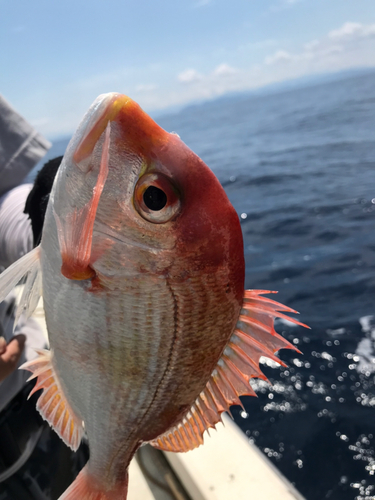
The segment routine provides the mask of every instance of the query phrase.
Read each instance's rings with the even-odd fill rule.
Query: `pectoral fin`
[[[24,363],[20,368],[32,372],[32,376],[27,381],[37,378],[36,384],[30,394],[29,397],[37,391],[43,389],[37,403],[37,408],[43,418],[47,421],[60,437],[73,451],[77,450],[81,441],[84,432],[82,422],[75,414],[67,400],[64,394],[60,383],[51,362],[51,351],[45,350],[36,350],[39,355],[35,360]]]
[[[239,396],[248,395],[257,396],[249,383],[250,379],[255,377],[267,380],[259,366],[261,356],[267,357],[280,364],[286,366],[275,354],[281,348],[297,349],[274,330],[274,318],[279,317],[301,326],[307,327],[293,318],[285,315],[281,312],[297,312],[261,295],[267,293],[275,293],[267,291],[247,290],[244,295],[243,307],[236,327],[206,386],[183,419],[172,428],[151,442],[153,446],[164,451],[185,452],[194,449],[203,443],[203,434],[218,423],[221,419],[221,413],[228,411],[231,405],[242,405]]]
[[[38,246],[18,260],[3,272],[0,276],[0,302],[2,302],[17,284],[26,276],[27,277],[21,299],[17,307],[15,318],[14,327],[15,327],[22,312],[28,317],[33,313],[38,303],[42,290],[40,262],[40,247]]]
[[[101,195],[107,178],[108,172],[110,137],[110,122],[108,122],[104,138],[100,168],[96,184],[91,199],[82,209],[75,209],[64,221],[60,220],[59,216],[54,211],[54,215],[57,227],[62,263],[61,272],[66,278],[76,280],[84,280],[92,278],[96,275],[90,265],[92,254],[92,241],[93,229],[97,210]]]

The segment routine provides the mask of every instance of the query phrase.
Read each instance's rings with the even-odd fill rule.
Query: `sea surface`
[[[250,440],[257,445],[308,500],[375,500],[375,156],[375,73],[318,85],[270,94],[231,97],[187,108],[177,114],[160,117],[157,122],[168,131],[174,131],[209,165],[223,185],[241,220],[246,258],[246,288],[279,290],[277,299],[300,312],[299,319],[310,326],[310,331],[283,321],[277,322],[277,330],[299,348],[303,355],[285,349],[280,355],[289,368],[277,368],[265,363],[264,371],[273,385],[254,382],[259,398],[243,397],[245,412],[239,407],[232,408],[235,420]],[[55,141],[48,158],[64,153],[68,140]]]

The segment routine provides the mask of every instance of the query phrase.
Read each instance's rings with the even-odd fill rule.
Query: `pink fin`
[[[81,210],[75,209],[68,219],[62,222],[58,215],[54,212],[58,232],[59,242],[62,259],[62,266],[61,271],[63,275],[69,279],[78,280],[85,280],[94,277],[95,273],[90,266],[91,260],[92,234],[97,210],[101,194],[103,190],[108,174],[109,153],[110,139],[110,122],[108,122],[105,132],[99,175],[90,200]]]
[[[128,488],[128,473],[123,481],[113,489],[107,490],[95,480],[95,478],[88,473],[88,468],[86,465],[71,485],[58,500],[126,500]]]
[[[64,396],[62,389],[54,371],[51,361],[51,352],[46,350],[37,350],[39,356],[33,360],[25,363],[19,368],[31,371],[33,375],[27,380],[37,379],[36,383],[29,397],[38,390],[44,389],[37,402],[37,408],[41,415],[52,427],[66,444],[71,447],[74,451],[78,449],[83,433],[82,420],[78,419]]]
[[[155,447],[166,451],[181,452],[192,450],[202,444],[204,431],[214,427],[221,419],[221,413],[228,411],[231,405],[242,405],[239,396],[248,395],[257,396],[249,383],[250,379],[255,377],[267,380],[259,366],[259,361],[262,356],[268,357],[282,365],[287,366],[274,355],[281,348],[297,349],[274,330],[274,318],[280,317],[302,326],[307,326],[280,312],[297,312],[261,295],[265,293],[276,293],[266,291],[246,290],[244,296],[243,307],[236,327],[222,355],[205,388],[194,403],[190,410],[177,425],[167,431],[150,443]]]

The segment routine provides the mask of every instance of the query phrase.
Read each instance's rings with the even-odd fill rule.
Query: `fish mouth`
[[[146,114],[138,104],[129,97],[119,93],[113,92],[100,95],[94,102],[84,117],[79,130],[80,139],[74,149],[73,160],[83,173],[87,173],[90,169],[89,160],[94,149],[109,123],[116,123],[118,140],[126,149],[130,149],[134,154],[148,156],[152,153],[156,155],[170,140],[170,135],[165,131],[150,117]]]

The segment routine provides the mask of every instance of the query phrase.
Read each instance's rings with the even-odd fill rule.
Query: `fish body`
[[[155,125],[152,132],[155,143],[149,145],[149,136],[127,140],[127,128],[136,133],[135,112],[140,114],[141,127],[145,127],[149,119],[132,103],[136,111],[129,113],[125,105],[124,118],[111,121],[111,137],[121,137],[110,142],[108,174],[96,215],[93,238],[93,249],[108,246],[102,256],[89,264],[95,272],[95,289],[90,280],[71,280],[62,275],[59,241],[54,213],[72,213],[75,208],[81,209],[91,196],[102,154],[102,143],[98,140],[92,154],[99,159],[88,172],[79,170],[74,161],[75,145],[69,149],[61,166],[46,217],[41,247],[43,285],[46,316],[55,371],[74,410],[84,421],[90,444],[90,472],[104,482],[121,474],[140,443],[154,439],[182,417],[190,408],[196,397],[204,388],[237,321],[242,302],[244,271],[242,238],[237,215],[224,194],[218,181],[198,157],[188,149],[176,135],[168,134]],[[143,169],[143,177],[156,173],[164,176],[183,199],[181,203],[198,207],[183,210],[180,216],[163,224],[150,222],[142,218],[134,207],[134,191]],[[220,210],[215,209],[219,200]],[[202,364],[202,352],[206,353]]]
[[[176,135],[165,132],[128,97],[118,94],[104,94],[94,102],[71,141],[56,178],[47,210],[40,247],[8,273],[13,282],[25,270],[30,271],[26,295],[21,305],[30,312],[42,288],[50,349],[25,366],[37,379],[36,389],[43,388],[38,404],[39,411],[73,449],[77,448],[83,434],[87,434],[90,450],[89,463],[61,499],[126,499],[128,464],[139,446],[146,442],[170,451],[186,451],[202,444],[204,431],[217,423],[231,404],[240,404],[238,394],[254,394],[248,382],[253,376],[264,377],[258,367],[259,356],[265,355],[275,359],[274,352],[283,347],[294,348],[273,330],[273,319],[289,309],[253,291],[244,292],[244,263],[242,234],[238,217],[219,182],[209,168]]]

